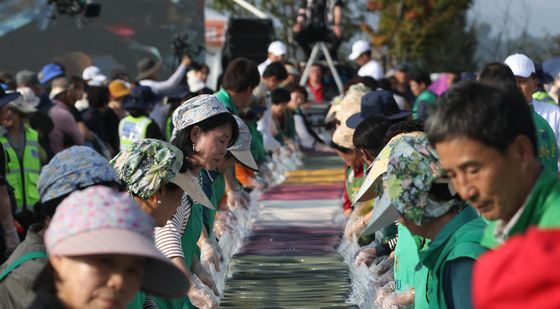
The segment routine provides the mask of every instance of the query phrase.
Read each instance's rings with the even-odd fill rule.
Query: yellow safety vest
[[[25,209],[32,210],[33,205],[40,200],[37,184],[41,169],[40,154],[40,147],[38,141],[38,133],[33,129],[25,126],[24,129],[25,144],[24,145],[23,160],[20,160],[14,148],[5,135],[0,137],[0,142],[3,146],[6,158],[6,177],[9,184],[13,189],[17,206],[16,213]]]
[[[130,115],[121,120],[119,124],[120,150],[124,150],[127,146],[136,141],[142,139],[146,138],[147,130],[148,126],[152,123],[151,119],[145,116],[141,116],[136,118]]]

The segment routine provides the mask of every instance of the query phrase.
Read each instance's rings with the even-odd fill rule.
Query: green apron
[[[197,248],[197,242],[200,236],[202,227],[202,205],[194,203],[192,208],[190,217],[181,239],[184,256],[185,265],[191,270],[193,260],[192,259],[194,253],[195,255]],[[157,304],[158,308],[163,309],[167,308],[169,309],[196,308],[189,301],[188,297],[184,297],[171,299],[167,298],[153,297],[154,302]]]
[[[398,240],[395,249],[394,274],[395,280],[396,292],[405,292],[412,288],[415,288],[415,295],[425,295],[426,283],[426,279],[428,271],[426,267],[422,267],[419,271],[415,271],[419,261],[418,251],[425,246],[426,240],[420,237],[411,234],[407,228],[401,224],[398,224]],[[415,297],[415,308],[429,308],[425,297]]]
[[[215,177],[214,181],[212,184],[212,195],[210,199],[215,208],[218,209],[220,201],[221,201],[225,194],[225,182],[224,175],[225,174],[221,173]],[[207,227],[208,235],[213,235],[213,225],[215,220],[216,210],[207,209],[210,215],[208,218]]]

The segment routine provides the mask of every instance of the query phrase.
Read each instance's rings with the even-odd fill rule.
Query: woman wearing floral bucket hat
[[[172,116],[173,128],[171,143],[183,152],[187,168],[192,175],[200,176],[202,169],[215,170],[224,158],[228,147],[234,143],[238,134],[238,126],[233,116],[214,96],[206,95],[201,95],[186,101],[175,110]],[[212,278],[200,262],[197,250],[197,244],[203,228],[202,219],[202,206],[213,207],[196,202],[186,193],[182,199],[179,207],[171,219],[162,228],[156,228],[155,237],[158,248],[180,268],[187,273],[192,273],[191,287],[186,298],[174,299],[154,298],[155,303],[161,308],[187,308],[200,307],[217,308],[219,301],[217,297],[218,291]]]
[[[153,236],[153,219],[139,208],[129,196],[104,186],[94,186],[87,189],[73,193],[60,204],[45,234],[45,243],[49,256],[48,263],[36,281],[34,288],[38,291],[35,299],[29,308],[125,308],[139,289],[156,296],[177,297],[186,293],[188,286],[188,278],[155,247]]]
[[[375,206],[378,210],[370,222],[370,226],[380,226],[398,219],[412,234],[421,236],[431,241],[427,248],[419,252],[420,263],[428,269],[428,282],[415,282],[415,300],[426,299],[430,308],[472,308],[471,291],[471,275],[475,260],[486,250],[479,244],[486,224],[477,214],[475,210],[459,198],[452,186],[450,179],[446,177],[435,151],[429,144],[426,135],[421,135],[403,137],[392,147],[387,166],[387,171],[384,177],[384,189],[383,194]],[[398,293],[384,299],[384,305],[388,302],[397,301]]]
[[[143,139],[130,144],[114,158],[111,162],[119,177],[127,186],[130,193],[141,208],[155,219],[156,225],[156,235],[158,235],[158,227],[166,226],[175,213],[179,213],[184,216],[186,212],[191,212],[190,208],[184,208],[188,203],[182,203],[183,196],[207,207],[213,206],[202,190],[197,178],[190,170],[182,152],[176,147],[166,142],[153,139]],[[187,270],[186,272],[191,282],[190,294],[203,287],[199,279]],[[145,295],[139,295],[128,308],[134,308],[141,307],[146,301]],[[165,253],[167,242],[156,242],[158,249]]]

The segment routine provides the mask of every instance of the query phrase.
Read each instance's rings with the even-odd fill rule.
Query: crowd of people
[[[489,63],[478,73],[477,80],[462,81],[459,73],[443,73],[435,84],[430,75],[404,64],[385,72],[381,64],[373,59],[370,43],[356,40],[347,58],[358,66],[357,74],[347,82],[344,93],[335,97],[325,85],[321,63],[312,64],[307,84],[299,85],[301,67],[288,61],[286,44],[278,40],[270,43],[267,60],[259,64],[245,58],[234,59],[224,70],[218,90],[206,86],[209,68],[184,56],[174,73],[164,81],[160,79],[161,62],[150,58],[139,60],[135,77],[121,71],[109,78],[96,66],[85,67],[81,76],[70,76],[59,62],[48,63],[37,72],[26,70],[0,73],[0,213],[2,236],[0,276],[0,308],[218,308],[220,292],[215,274],[222,271],[224,256],[218,240],[236,230],[251,203],[249,192],[261,191],[282,181],[284,172],[300,165],[303,152],[334,152],[344,161],[345,185],[340,209],[345,218],[344,239],[362,247],[352,257],[357,266],[365,265],[374,280],[376,305],[385,308],[493,308],[497,306],[554,307],[560,304],[551,288],[538,293],[540,280],[553,280],[544,268],[533,273],[522,272],[517,257],[557,262],[553,232],[541,230],[560,225],[556,201],[560,196],[558,177],[560,137],[560,108],[542,80],[542,69],[524,54],[512,54],[503,62]],[[319,132],[308,118],[305,110],[314,105],[329,106],[324,125],[332,130]],[[495,283],[519,275],[515,288],[523,292],[514,295]],[[332,0],[334,36],[338,37],[341,6]],[[305,37],[305,10],[301,12],[299,39]]]

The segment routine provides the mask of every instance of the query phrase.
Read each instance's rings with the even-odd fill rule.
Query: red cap
[[[511,309],[520,308],[560,308],[560,229],[554,229],[540,230],[532,227],[526,234],[513,237],[497,250],[489,252],[479,258],[475,266],[473,274],[473,295],[475,308],[481,309],[490,308],[496,309],[503,308]]]

